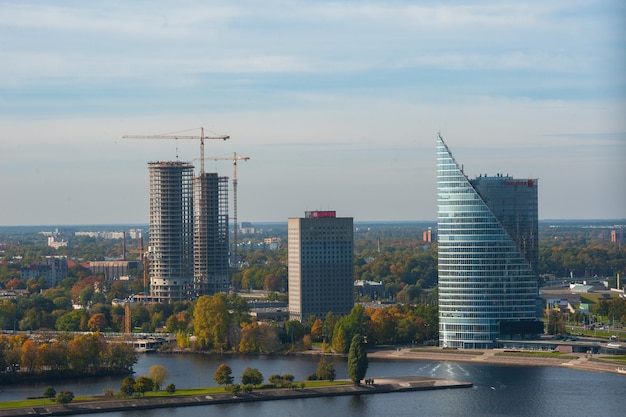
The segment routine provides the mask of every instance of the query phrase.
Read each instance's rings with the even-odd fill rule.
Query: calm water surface
[[[277,416],[325,417],[342,416],[378,417],[383,416],[548,416],[552,417],[593,416],[609,417],[626,415],[626,377],[621,375],[581,371],[566,368],[506,366],[445,362],[417,361],[370,361],[367,377],[409,375],[431,376],[473,382],[474,388],[348,397],[340,397],[177,408],[98,414],[103,417],[140,416],[194,417],[199,416]],[[251,357],[176,355],[143,355],[135,366],[136,376],[145,375],[153,364],[164,365],[171,375],[165,383],[173,383],[179,388],[214,386],[213,375],[219,363],[226,363],[232,367],[236,379],[247,366],[258,368],[266,378],[273,374],[291,373],[300,381],[316,371],[318,357]],[[70,389],[77,395],[102,393],[106,387],[118,390],[122,378],[108,378],[55,385],[55,389]],[[21,386],[0,387],[0,401],[25,398],[30,395],[40,395],[48,384],[33,384]],[[347,378],[345,359],[334,359],[338,378]]]

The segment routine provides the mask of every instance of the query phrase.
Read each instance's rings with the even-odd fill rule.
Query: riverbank
[[[441,350],[439,351],[435,348],[402,348],[395,349],[368,351],[368,358],[400,360],[417,360],[440,361],[470,362],[477,363],[525,366],[558,366],[589,371],[618,373],[618,368],[624,365],[598,361],[598,354],[592,355],[577,353],[569,353],[565,355],[552,357],[501,355],[505,351],[496,349],[475,350],[469,351]]]
[[[160,408],[193,406],[245,402],[282,400],[351,395],[366,395],[399,392],[462,388],[473,387],[472,383],[439,378],[410,376],[406,377],[373,378],[374,383],[366,385],[341,385],[295,389],[267,389],[257,390],[247,394],[239,394],[235,396],[227,392],[209,395],[167,396],[154,398],[104,399],[98,401],[78,402],[62,405],[53,404],[42,406],[7,409],[0,409],[0,417],[11,417],[41,415],[59,416],[64,415],[78,415],[131,410],[144,410]]]

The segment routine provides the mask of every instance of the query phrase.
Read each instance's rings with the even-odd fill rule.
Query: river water
[[[446,378],[474,383],[474,388],[345,397],[337,397],[190,407],[99,414],[103,417],[155,416],[160,417],[231,416],[235,417],[266,416],[322,417],[345,416],[375,417],[386,416],[452,416],[467,417],[490,416],[547,416],[551,417],[594,416],[610,417],[626,415],[626,379],[623,375],[584,371],[555,367],[525,367],[467,363],[399,360],[370,360],[367,377],[418,375]],[[147,375],[150,366],[157,364],[165,366],[171,375],[164,384],[174,383],[178,389],[216,385],[212,376],[220,363],[227,363],[233,370],[233,375],[237,380],[246,367],[258,368],[266,379],[273,374],[292,373],[297,380],[305,380],[306,376],[315,372],[319,358],[304,356],[257,356],[253,357],[158,354],[140,355],[139,361],[135,366],[136,376]],[[119,389],[121,377],[114,377],[55,384],[55,390],[68,389],[78,395],[101,394],[105,388]],[[41,394],[48,384],[1,386],[0,402]],[[347,378],[346,359],[333,358],[338,378]]]

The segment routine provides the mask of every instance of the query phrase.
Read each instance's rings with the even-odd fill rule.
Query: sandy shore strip
[[[506,351],[502,349],[478,349],[470,351],[466,350],[462,351],[446,350],[437,351],[437,348],[402,348],[396,349],[369,351],[368,357],[377,359],[447,361],[495,364],[504,365],[531,366],[559,366],[591,371],[617,373],[620,365],[592,360],[601,355],[587,355],[583,353],[565,353],[562,358],[557,356],[550,358],[543,357],[505,356],[499,356],[498,353]]]

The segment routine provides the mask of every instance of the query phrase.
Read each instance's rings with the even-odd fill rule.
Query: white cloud
[[[339,2],[245,2],[224,6],[216,2],[182,2],[49,3],[36,1],[0,4],[0,134],[4,145],[0,157],[0,185],[4,199],[16,205],[0,205],[0,223],[95,223],[146,222],[147,161],[175,158],[190,160],[198,156],[198,144],[185,142],[123,141],[123,134],[152,134],[202,126],[233,137],[229,142],[207,144],[206,155],[236,152],[252,157],[240,170],[240,219],[281,221],[308,208],[335,207],[360,219],[433,219],[435,215],[434,135],[440,129],[458,160],[475,174],[505,171],[517,176],[535,176],[541,179],[541,217],[618,217],[626,196],[607,190],[623,188],[617,179],[626,177],[623,166],[626,100],[623,77],[624,35],[615,29],[620,2],[608,0],[599,2],[527,1],[504,5],[495,1],[464,1],[446,5],[397,1]],[[573,182],[587,190],[585,204],[563,184]],[[230,164],[209,164],[230,176]],[[606,188],[593,185],[603,180]]]

